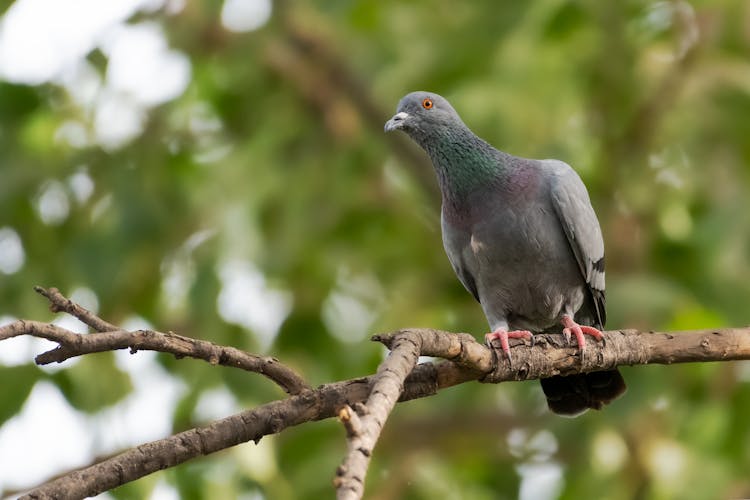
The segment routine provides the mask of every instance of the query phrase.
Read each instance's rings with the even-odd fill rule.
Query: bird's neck
[[[503,184],[507,171],[510,167],[510,156],[494,148],[464,126],[440,134],[423,143],[424,148],[430,157],[437,175],[442,194],[444,210],[460,213],[465,211],[465,207],[471,205],[471,198],[489,190],[495,190]]]

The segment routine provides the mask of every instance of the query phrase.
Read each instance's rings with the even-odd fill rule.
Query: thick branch
[[[410,336],[406,333],[394,337],[390,347],[391,352],[371,380],[372,390],[365,405],[346,406],[339,413],[339,417],[344,423],[347,430],[347,456],[337,470],[335,483],[338,500],[362,498],[367,469],[376,443],[381,433],[384,424],[402,392],[406,378],[416,365],[421,349],[419,336]]]
[[[463,334],[454,334],[428,329],[404,330],[375,338],[389,347],[402,333],[407,332],[421,339],[422,350],[421,354],[455,360],[482,373],[477,377],[481,382],[492,383],[537,379],[555,376],[606,370],[624,365],[656,364],[740,360],[750,359],[750,327],[667,332],[642,332],[632,329],[603,332],[605,344],[587,343],[583,361],[577,347],[566,345],[561,335],[536,335],[534,347],[524,344],[513,346],[513,366],[505,362],[497,363],[493,352]]]

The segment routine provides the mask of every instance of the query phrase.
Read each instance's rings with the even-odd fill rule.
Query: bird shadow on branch
[[[289,427],[338,416],[346,430],[347,454],[336,471],[333,483],[339,499],[362,498],[368,465],[383,426],[397,402],[432,396],[442,389],[471,381],[490,383],[527,380],[605,370],[624,365],[663,364],[750,359],[750,327],[700,330],[664,333],[618,330],[603,332],[606,344],[587,346],[585,356],[574,346],[567,345],[560,335],[537,335],[535,346],[515,345],[512,367],[505,360],[499,361],[494,351],[477,342],[471,335],[424,328],[410,328],[371,337],[391,350],[374,375],[325,384],[313,389],[292,369],[274,358],[254,355],[241,350],[175,334],[148,330],[127,331],[109,323],[62,295],[57,289],[36,287],[36,291],[48,299],[52,312],[63,312],[78,318],[94,331],[88,334],[79,334],[50,323],[22,320],[0,327],[0,341],[24,334],[57,342],[58,346],[35,357],[37,364],[61,362],[76,356],[127,348],[133,354],[142,349],[172,354],[178,358],[189,357],[261,374],[287,392],[287,397],[128,450],[87,467],[64,474],[27,492],[22,498],[82,498],[95,495],[161,470],[249,441],[257,442],[264,436],[278,433]],[[419,356],[433,356],[443,360],[417,364]]]

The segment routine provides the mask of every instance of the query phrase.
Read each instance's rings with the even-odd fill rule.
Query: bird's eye
[[[422,102],[422,105],[424,109],[428,109],[428,110],[432,108],[434,104],[433,105],[433,101],[429,98],[425,98]]]

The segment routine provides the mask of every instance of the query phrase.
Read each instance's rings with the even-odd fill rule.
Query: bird
[[[496,339],[512,367],[509,338],[533,339],[534,333],[562,333],[568,342],[573,335],[583,356],[587,336],[603,342],[601,330],[606,322],[605,298],[604,244],[600,227],[586,188],[576,171],[563,161],[550,159],[539,160],[516,157],[495,148],[472,132],[445,98],[433,92],[418,91],[407,94],[400,100],[395,115],[384,124],[385,132],[403,131],[426,152],[434,167],[442,197],[441,222],[443,246],[458,279],[480,304],[491,329],[484,339],[491,348]],[[541,379],[541,384],[550,410],[559,415],[576,416],[590,409],[600,409],[621,395],[627,386],[617,369]]]

